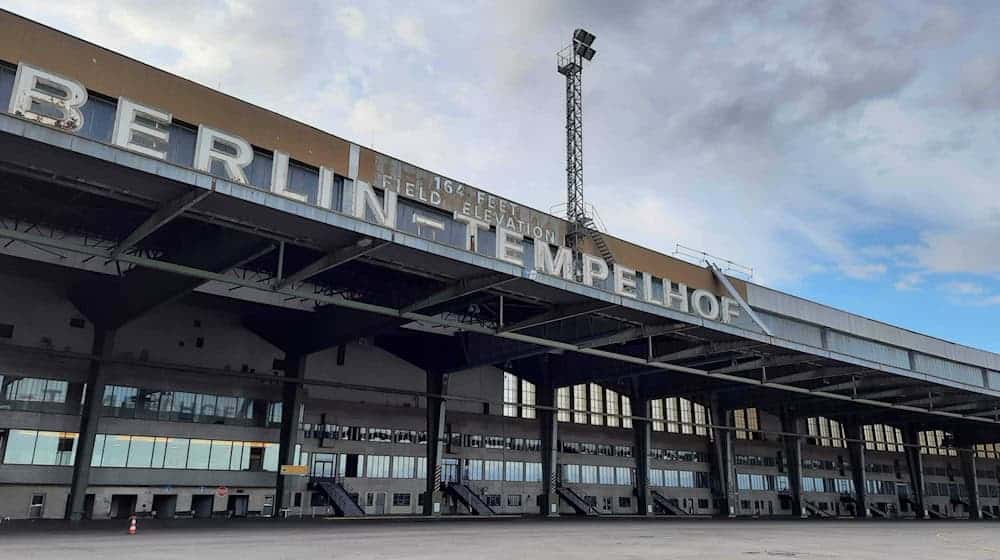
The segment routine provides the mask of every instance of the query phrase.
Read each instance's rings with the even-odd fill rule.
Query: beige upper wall
[[[281,149],[294,159],[316,167],[325,166],[345,176],[348,172],[350,142],[302,123],[206,87],[14,14],[0,10],[0,59],[12,63],[25,62],[79,81],[91,90],[112,97],[125,97],[172,113],[175,119],[192,124],[204,124],[238,135],[254,145],[269,150]],[[708,270],[617,238],[606,236],[617,262],[632,268],[719,293],[721,288]],[[369,183],[374,182],[376,151],[361,147],[358,178]],[[735,288],[745,297],[746,287],[744,282],[734,279]],[[597,254],[593,247],[586,243],[583,250]]]

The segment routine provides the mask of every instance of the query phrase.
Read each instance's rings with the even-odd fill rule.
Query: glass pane
[[[146,436],[132,436],[129,451],[127,466],[134,468],[148,468],[151,464],[153,449],[155,438]]]
[[[8,434],[7,445],[3,463],[10,464],[31,464],[37,433],[36,431],[24,430],[11,430]]]
[[[209,464],[209,459],[211,448],[211,441],[207,440],[191,439],[189,445],[187,468],[192,469],[207,469]]]
[[[232,441],[213,440],[211,444],[211,456],[209,465],[209,469],[216,470],[228,470],[230,464],[232,449]]]
[[[31,464],[42,465],[56,465],[60,432],[55,432],[39,431],[36,441],[34,457]]]
[[[167,438],[157,437],[155,439],[152,456],[151,467],[154,468],[163,468],[167,442]]]
[[[106,467],[126,467],[130,436],[124,435],[106,435],[104,449],[102,459],[101,466]]]
[[[278,444],[272,443],[268,443],[265,448],[263,466],[264,470],[275,472],[278,470]]]
[[[166,442],[164,460],[164,468],[182,469],[186,468],[189,444],[189,440],[184,438],[168,438]]]

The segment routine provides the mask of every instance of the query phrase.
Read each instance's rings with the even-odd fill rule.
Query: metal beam
[[[779,367],[806,362],[813,360],[820,361],[821,357],[799,354],[783,355],[771,357],[765,357],[742,363],[717,369],[709,370],[714,374],[727,374],[760,369],[766,367]]]
[[[636,327],[630,328],[614,333],[596,337],[576,342],[581,347],[588,348],[592,348],[628,342],[638,339],[663,335],[694,327],[695,326],[684,323],[672,323],[668,324]]]
[[[598,312],[615,307],[615,305],[604,302],[590,301],[586,301],[577,304],[573,304],[557,306],[550,310],[513,324],[500,329],[500,332],[509,333],[530,328]]]
[[[416,313],[404,313],[399,309],[317,293],[285,289],[274,292],[289,296],[390,317],[397,317],[410,321],[421,321],[460,329],[505,339],[530,343],[554,349],[641,365],[647,365],[651,368],[689,374],[703,378],[753,386],[762,385],[758,380],[706,370],[659,362],[651,362],[646,359],[593,348],[581,348],[573,344],[534,336],[504,331],[444,317],[424,315]],[[909,407],[886,402],[852,398],[844,395],[789,385],[769,383],[768,387],[790,393],[826,398],[832,401],[851,402],[889,410],[918,413],[923,415],[974,422],[980,425],[1000,425],[1000,421],[981,418],[975,416]],[[121,255],[116,260],[152,270],[157,270],[209,281],[216,281],[239,287],[262,289],[259,283],[232,275],[135,255]],[[9,230],[0,230],[0,237],[103,258],[110,257],[110,251],[103,249],[25,232]],[[821,356],[813,356],[818,360],[826,359]]]
[[[658,356],[653,359],[656,361],[671,362],[733,352],[737,352],[765,345],[755,341],[737,340],[736,341],[714,342],[699,345],[682,350]]]
[[[489,274],[481,276],[461,279],[430,295],[402,308],[400,313],[409,313],[414,312],[454,300],[481,291],[490,289],[518,279],[518,277],[514,277],[503,274]]]
[[[840,368],[820,368],[774,377],[769,377],[768,383],[791,383],[836,377],[858,373],[862,371],[859,367],[842,367]]]
[[[276,283],[275,288],[280,289],[300,283],[312,277],[371,253],[388,244],[388,241],[375,241],[369,238],[365,238],[352,245],[336,249]]]
[[[708,262],[708,266],[715,276],[717,280],[721,283],[730,295],[740,306],[757,326],[761,328],[764,333],[769,336],[773,336],[772,332],[763,322],[737,291],[728,278],[714,263]]]
[[[124,252],[138,243],[207,197],[214,192],[214,180],[213,183],[213,190],[199,189],[188,192],[173,200],[166,202],[161,206],[146,220],[135,229],[121,242],[115,248],[112,252],[112,258],[116,258]]]

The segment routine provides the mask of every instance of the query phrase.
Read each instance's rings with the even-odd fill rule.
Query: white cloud
[[[336,12],[336,20],[348,36],[354,39],[358,39],[364,37],[367,31],[367,19],[364,13],[358,8],[353,6],[339,8]]]
[[[424,29],[422,21],[412,16],[398,16],[393,25],[393,29],[398,39],[405,45],[422,52],[426,52],[429,47],[429,42]]]

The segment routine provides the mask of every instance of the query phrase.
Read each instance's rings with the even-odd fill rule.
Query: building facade
[[[995,517],[999,515],[996,397],[1000,396],[1000,356],[912,333],[730,277],[711,264],[685,262],[595,231],[569,248],[570,223],[351,143],[5,12],[0,16],[0,322],[0,518],[69,518],[366,515],[679,515],[835,517]]]

